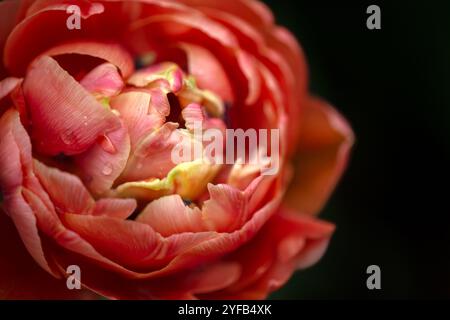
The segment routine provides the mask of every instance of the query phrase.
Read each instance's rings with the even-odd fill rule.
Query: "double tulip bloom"
[[[52,0],[22,1],[8,0],[0,3],[0,184],[3,198],[0,216],[0,298],[92,298],[99,295],[119,299],[261,299],[284,284],[296,269],[308,267],[321,259],[335,226],[315,218],[343,172],[353,139],[352,132],[345,120],[329,105],[309,95],[307,88],[307,68],[303,54],[295,38],[285,29],[276,25],[270,11],[260,2],[248,0],[142,0],[138,1],[100,0]],[[260,166],[253,164],[217,164],[195,158],[181,163],[172,162],[172,150],[182,144],[195,145],[194,123],[223,132],[227,129],[278,129],[280,133],[280,165],[276,175],[262,175]],[[80,267],[83,290],[69,290],[66,286],[67,268],[74,265]],[[81,10],[80,29],[67,29],[68,7],[75,5]],[[297,159],[295,171],[291,160],[295,154]]]

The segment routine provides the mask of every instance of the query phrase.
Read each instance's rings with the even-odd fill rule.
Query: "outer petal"
[[[91,270],[84,277],[84,284],[91,289],[108,297],[123,299],[175,298],[193,298],[198,286],[191,287],[184,281],[194,276],[201,283],[207,284],[210,289],[220,290],[221,285],[226,286],[236,282],[237,270],[233,267],[223,269],[223,279],[218,283],[208,281],[210,274],[208,270],[209,264],[234,251],[252,239],[272,215],[279,205],[281,198],[279,193],[262,208],[256,212],[253,218],[242,229],[229,234],[225,234],[197,233],[197,237],[203,234],[207,236],[185,251],[179,254],[164,268],[148,273],[138,274],[123,270],[118,273],[112,272],[110,268],[106,269],[95,264],[81,256],[74,257],[65,251],[57,253],[58,259],[62,269],[75,259],[82,269]],[[187,234],[183,236],[176,235],[172,241],[176,240],[175,244],[184,243],[191,237]],[[130,277],[138,280],[140,281],[130,281]],[[207,291],[199,289],[199,293]],[[162,297],[157,293],[165,293]],[[98,232],[96,236],[102,236]],[[136,233],[135,238],[140,237]],[[195,275],[196,271],[201,273]]]
[[[308,214],[316,214],[322,207],[327,200],[337,183],[347,164],[349,153],[354,141],[354,136],[350,127],[346,121],[334,108],[322,101],[316,98],[310,98],[308,104],[306,105],[300,126],[301,130],[299,152],[296,176],[287,197],[288,204],[300,212]]]
[[[31,161],[31,147],[30,140],[20,122],[19,115],[16,111],[10,110],[0,119],[0,167],[2,168],[0,172],[0,186],[4,198],[5,204],[4,208],[8,215],[13,219],[25,245],[29,252],[39,264],[43,268],[50,272],[50,270],[43,252],[42,246],[38,232],[35,218],[30,207],[25,201],[21,191],[21,188],[24,182],[30,174],[32,164]]]
[[[200,298],[241,299],[261,299],[266,298],[268,294],[282,286],[287,281],[298,266],[307,267],[317,262],[322,256],[334,229],[334,225],[306,216],[297,214],[285,209],[280,209],[277,214],[270,219],[254,239],[227,257],[226,261],[238,263],[242,266],[242,273],[240,278],[232,285],[225,290],[210,294],[200,296]]]
[[[123,77],[125,78],[131,75],[133,71],[133,62],[131,57],[127,51],[119,45],[111,42],[91,41],[74,41],[53,47],[47,51],[45,51],[42,55],[55,56],[66,54],[73,54],[86,55],[102,59],[117,67],[121,72]]]
[[[40,268],[28,253],[21,240],[14,225],[4,213],[0,211],[0,299],[84,299],[95,298],[95,295],[85,290],[68,290],[65,281],[56,279]]]
[[[37,9],[30,8],[27,12],[27,17],[18,24],[11,33],[6,43],[4,52],[5,54],[4,61],[6,66],[11,73],[15,75],[24,75],[28,65],[35,57],[54,46],[59,44],[63,41],[77,37],[78,33],[68,29],[65,24],[68,16],[66,10],[71,5],[78,5],[81,9],[81,13],[83,21],[102,12],[104,7],[100,4],[81,0],[74,0],[69,3],[62,4],[61,1],[55,2],[45,8],[41,7],[37,10],[40,1],[35,1],[33,7]],[[49,34],[53,35],[51,37],[45,36]]]
[[[3,53],[5,44],[8,37],[14,27],[18,22],[19,17],[25,8],[25,3],[20,1],[12,0],[8,0],[0,2],[0,79],[6,75],[6,71],[3,64]]]
[[[163,267],[177,255],[200,243],[217,236],[215,233],[201,233],[177,235],[169,238],[164,238],[149,226],[138,222],[113,218],[105,216],[92,216],[67,214],[63,216],[64,224],[90,243],[98,252],[123,266],[134,269],[151,268],[159,268]]]
[[[20,86],[22,80],[18,78],[10,77],[9,77],[0,81],[0,117],[6,109],[10,107],[14,104],[13,94],[14,96],[14,94]]]

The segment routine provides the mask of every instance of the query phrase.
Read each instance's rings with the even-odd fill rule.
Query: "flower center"
[[[116,182],[109,196],[128,198],[135,198],[145,203],[166,195],[178,194],[189,203],[198,201],[207,196],[207,185],[214,180],[222,166],[206,160],[194,150],[204,150],[203,141],[199,140],[194,133],[195,125],[200,125],[204,130],[214,128],[223,131],[227,128],[222,119],[225,108],[223,101],[212,92],[198,88],[194,77],[187,74],[177,65],[171,62],[164,62],[138,70],[127,79],[125,88],[117,95],[110,98],[106,104],[127,124],[131,142],[131,152],[125,169]],[[186,161],[177,162],[173,161],[173,151],[178,148],[193,151]],[[105,97],[96,97],[105,104]]]

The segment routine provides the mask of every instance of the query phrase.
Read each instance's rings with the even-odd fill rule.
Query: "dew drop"
[[[106,163],[103,169],[102,172],[105,176],[108,176],[112,174],[113,168],[111,164],[107,163],[107,165]]]

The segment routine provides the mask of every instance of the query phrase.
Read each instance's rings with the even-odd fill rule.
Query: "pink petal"
[[[164,62],[136,71],[127,81],[127,83],[133,86],[138,87],[160,88],[169,92],[177,93],[183,88],[184,84],[184,74],[178,65],[171,62]]]
[[[124,86],[124,83],[121,76],[117,70],[115,66],[109,63],[105,63],[97,67],[84,77],[80,83],[84,88],[92,94],[97,97],[111,97],[117,95],[121,91]]]
[[[190,104],[182,110],[182,116],[185,121],[185,125],[187,129],[193,130],[195,128],[195,124],[199,125],[199,124],[203,126],[203,122],[205,121],[206,116],[202,107],[198,104]]]
[[[8,77],[0,81],[0,101],[5,97],[11,93],[17,86],[21,81],[21,79],[12,77]]]
[[[224,66],[220,62],[213,54],[206,49],[200,46],[185,43],[179,46],[186,52],[189,72],[196,80],[197,86],[201,89],[206,89],[219,95],[223,101],[231,102],[231,104],[234,100],[232,89],[227,76],[224,70]]]
[[[225,184],[217,185],[210,184],[208,187],[210,199],[204,202],[203,207],[203,214],[210,228],[220,232],[231,232],[239,229],[246,224],[261,202],[266,195],[273,181],[273,178],[263,177],[259,177],[252,182],[243,192],[235,188]]]
[[[179,195],[169,195],[153,201],[142,211],[136,220],[138,222],[150,225],[154,230],[164,236],[168,236],[179,233],[188,232],[196,232],[207,231],[202,220],[202,212],[197,208],[193,209],[185,205],[183,201]]]
[[[134,150],[141,138],[164,124],[166,116],[168,116],[170,111],[170,106],[168,101],[166,95],[157,89],[156,89],[145,92],[131,91],[126,92],[112,99],[110,103],[112,108],[119,111],[121,119],[125,122],[129,132],[131,141],[131,145]]]
[[[23,185],[24,176],[30,169],[32,164],[31,151],[31,144],[27,133],[20,122],[19,115],[17,111],[10,109],[0,118],[0,162],[1,166],[0,175],[0,184],[4,197],[7,198],[10,193],[13,194]]]
[[[130,140],[127,129],[122,122],[122,126],[118,129],[105,135],[87,151],[80,155],[75,156],[75,162],[81,171],[80,175],[85,184],[91,192],[98,195],[103,193],[112,187],[114,182],[122,173],[127,163],[130,153]]]
[[[140,181],[152,178],[162,178],[166,177],[170,170],[174,168],[176,165],[172,160],[172,151],[178,143],[179,144],[182,136],[176,129],[178,128],[178,124],[167,122],[158,130],[153,132],[141,140],[141,142],[137,145],[128,162],[122,178],[127,181]]]
[[[24,76],[27,67],[35,57],[54,46],[71,39],[78,37],[78,33],[68,29],[65,25],[68,16],[66,11],[69,6],[76,5],[80,7],[85,29],[93,30],[88,27],[86,22],[104,11],[103,5],[96,3],[92,3],[81,0],[74,0],[69,3],[53,2],[49,7],[40,6],[41,1],[37,2],[27,11],[27,17],[18,24],[11,33],[5,45],[4,58],[5,64],[9,71],[14,75]],[[43,36],[51,34],[51,38]]]
[[[89,214],[92,210],[95,203],[93,199],[84,186],[78,177],[54,168],[50,168],[35,160],[34,165],[35,173],[47,193],[50,197],[57,211],[61,213],[66,213]]]
[[[0,121],[0,168],[0,185],[4,200],[4,207],[7,214],[13,219],[25,245],[30,253],[44,270],[50,271],[49,267],[45,258],[42,247],[36,224],[36,220],[31,209],[25,201],[21,193],[21,189],[25,179],[24,176],[29,174],[31,166],[31,144],[26,132],[20,122],[18,112],[10,110],[4,114]]]
[[[97,201],[94,209],[91,215],[99,216],[104,215],[115,218],[122,219],[127,219],[135,210],[137,205],[135,199],[123,199],[105,198]]]
[[[164,239],[149,226],[144,224],[133,221],[117,219],[105,216],[87,216],[66,214],[64,217],[64,224],[90,243],[100,253],[125,267],[138,268],[157,268],[165,265],[178,254],[197,244],[205,241],[211,238],[211,233],[203,233],[178,235]]]
[[[120,127],[120,121],[114,114],[107,110],[98,102],[70,76],[51,58],[44,56],[34,62],[24,82],[24,92],[33,126],[32,137],[36,144],[36,148],[44,154],[55,155],[62,153],[69,155],[77,154],[87,150],[99,136],[112,131]],[[41,83],[46,84],[46,89],[42,90]]]
[[[249,92],[248,88],[249,80],[245,77],[240,64],[236,57],[237,53],[241,52],[238,48],[237,41],[234,35],[226,28],[219,24],[188,8],[180,9],[177,14],[164,14],[156,16],[150,16],[134,22],[131,28],[133,33],[144,35],[141,41],[159,44],[169,37],[175,43],[188,43],[206,48],[226,67],[224,69],[227,75],[228,79],[233,79],[230,84],[233,90],[235,100],[240,101],[245,100]],[[150,32],[157,29],[158,33]],[[195,32],[195,37],[190,36]]]
[[[152,252],[157,251],[159,242],[157,234],[149,227],[132,221],[127,221],[114,219],[104,216],[90,216],[72,215],[68,214],[64,216],[64,224],[83,238],[92,244],[100,253],[125,266],[130,266],[140,261],[146,257]]]

